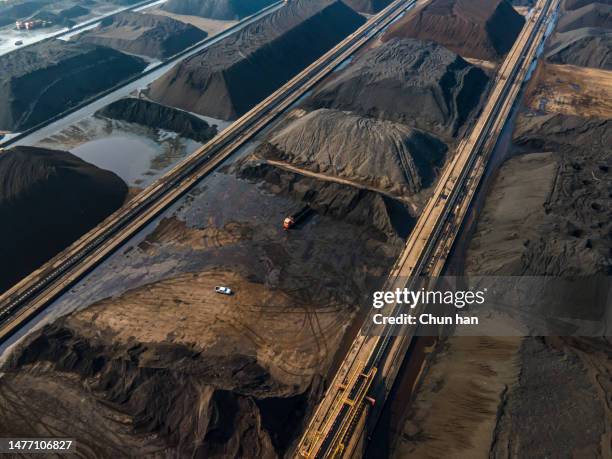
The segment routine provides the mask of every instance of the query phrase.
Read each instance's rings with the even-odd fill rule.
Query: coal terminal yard
[[[2,266],[0,290],[0,434],[12,438],[71,437],[80,457],[277,457],[315,458],[483,456],[493,455],[606,457],[610,349],[606,328],[611,308],[593,282],[609,272],[608,82],[605,5],[588,1],[430,0],[363,1],[303,0],[249,2],[245,0],[166,0],[127,9],[55,41],[42,41],[0,57],[7,84],[0,88],[12,102],[1,109],[4,146],[0,153],[0,220],[5,221],[0,254],[16,262]],[[11,9],[21,22],[73,14],[77,23],[95,18],[61,0],[43,10]],[[504,285],[504,279],[539,280],[521,298],[482,287]],[[565,314],[544,331],[534,320],[558,308]],[[570,289],[576,275],[590,291],[580,299]],[[460,280],[454,291],[443,290],[441,275]],[[461,276],[470,278],[469,305]],[[577,301],[554,305],[558,294]],[[105,67],[113,70],[106,82],[98,76]],[[555,425],[547,421],[562,406]],[[499,309],[499,301],[519,305]]]

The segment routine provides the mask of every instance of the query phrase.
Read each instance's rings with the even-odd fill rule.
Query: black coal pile
[[[369,14],[373,14],[379,12],[388,6],[393,0],[344,0],[349,6],[359,12]]]
[[[498,60],[510,50],[521,30],[525,20],[512,6],[507,0],[433,0],[423,6],[413,10],[404,17],[391,26],[383,39],[387,40],[396,37],[404,37],[435,41],[462,56],[494,61]]]
[[[217,128],[208,124],[207,122],[196,116],[187,112],[162,105],[142,99],[130,98],[124,98],[113,103],[96,112],[96,116],[102,116],[108,118],[130,122],[153,128],[163,129],[179,133],[182,137],[187,137],[202,143],[206,142],[216,135]]]
[[[59,16],[69,19],[79,18],[80,17],[89,14],[90,10],[80,5],[75,5],[71,7],[60,11]]]
[[[162,9],[172,13],[186,15],[191,15],[220,20],[235,20],[252,15],[257,12],[275,2],[277,0],[209,0],[205,1],[197,0],[169,0],[162,5]]]
[[[296,0],[219,43],[184,61],[152,84],[150,92],[151,98],[161,103],[219,119],[230,120],[239,117],[364,23],[365,19],[339,0]]]
[[[612,211],[610,207],[611,179],[610,146],[612,142],[612,121],[592,118],[582,118],[557,114],[519,118],[514,135],[514,142],[525,150],[535,152],[550,151],[555,152],[559,165],[553,188],[545,205],[546,215],[538,230],[539,236],[527,244],[522,260],[524,267],[523,273],[554,276],[602,273],[608,275],[612,273],[610,258],[612,251]]]
[[[414,219],[406,203],[392,197],[373,191],[337,182],[324,180],[283,169],[252,158],[247,159],[237,164],[237,176],[254,183],[260,183],[263,188],[274,194],[290,197],[303,206],[308,206],[319,214],[369,229],[377,240],[394,243],[400,241],[399,237],[407,237],[414,223]],[[264,149],[269,148],[267,144]]]
[[[41,9],[46,3],[42,1],[24,1],[26,2],[12,3],[5,6],[0,6],[0,26],[8,25],[18,20],[30,17]]]
[[[127,186],[118,176],[87,163],[67,152],[28,147],[15,147],[0,154],[0,221],[7,223],[0,225],[0,257],[3,261],[0,267],[0,292],[5,290],[62,250],[121,206],[127,194]]]
[[[555,35],[554,40],[550,44],[547,54],[547,59],[553,63],[597,68],[607,70],[612,70],[612,30],[601,28],[582,28],[576,30],[560,33]]]
[[[599,3],[591,3],[573,11],[568,12],[561,17],[556,28],[557,32],[566,32],[572,30],[588,27],[593,28],[612,28],[612,5],[607,5]]]
[[[569,10],[575,10],[587,5],[594,3],[596,3],[612,5],[612,0],[566,0],[563,4],[564,9]]]
[[[89,44],[49,40],[5,54],[0,57],[0,130],[19,131],[32,127],[113,86],[144,69],[146,64],[142,59],[124,54],[112,49]]]
[[[123,12],[101,21],[97,27],[78,36],[78,41],[92,44],[105,46],[132,54],[147,56],[152,58],[165,59],[206,38],[207,33],[200,29],[188,24],[163,16],[133,12]]]
[[[257,402],[278,400],[280,405],[274,414],[282,419],[291,418],[291,410],[302,409],[307,394],[291,394],[292,389],[280,384],[262,367],[254,356],[201,350],[176,343],[116,343],[111,336],[73,317],[53,323],[32,335],[4,368],[3,389],[20,386],[28,395],[34,408],[50,404],[45,412],[52,413],[63,423],[72,423],[81,440],[78,447],[88,457],[126,457],[136,455],[158,457],[161,450],[175,457],[240,457],[279,458],[270,437],[274,432],[265,425]],[[29,407],[20,414],[4,416],[0,423],[1,430],[16,435],[36,429],[26,420],[33,415]],[[58,407],[64,407],[77,399],[90,410],[105,413],[100,416],[90,413],[86,417],[77,412],[58,414]],[[87,423],[95,420],[88,430],[96,432],[94,437],[86,433]],[[46,370],[28,372],[30,364]],[[7,408],[7,399],[1,394],[0,405]],[[123,425],[118,418],[131,420]]]
[[[410,39],[395,39],[367,52],[319,89],[305,104],[307,108],[332,108],[352,111],[362,115],[386,119],[431,132],[443,138],[450,138],[457,134],[479,107],[483,93],[488,83],[488,78],[484,72],[447,49],[434,43]]]
[[[410,196],[430,186],[436,177],[438,168],[443,164],[447,146],[429,134],[397,123],[366,118],[359,115],[334,110],[320,109],[303,116],[271,136],[269,143],[270,148],[261,148],[257,151],[266,159],[283,161],[303,170],[348,180],[353,183],[399,196]]]
[[[68,8],[57,13],[45,10],[40,11],[31,17],[33,19],[37,19],[47,21],[49,21],[55,25],[60,25],[66,27],[73,27],[76,23],[76,19],[82,16],[89,14],[90,10],[76,4],[75,6]]]

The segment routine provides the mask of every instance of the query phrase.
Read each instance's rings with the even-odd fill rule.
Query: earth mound
[[[288,163],[295,167],[315,173],[345,179],[362,186],[379,190],[399,196],[413,195],[432,184],[439,168],[443,164],[447,146],[429,134],[396,123],[366,118],[358,115],[334,110],[321,109],[312,112],[291,123],[270,138],[269,142],[255,152],[268,160],[275,160]]]
[[[296,0],[281,9],[246,27],[236,34],[185,60],[152,84],[150,92],[151,98],[163,104],[224,120],[235,119],[243,114],[364,23],[365,19],[339,0]]]
[[[553,63],[596,68],[607,70],[612,70],[612,30],[600,28],[583,28],[556,35],[547,54],[547,59]]]
[[[162,105],[142,99],[130,98],[125,98],[114,102],[111,104],[96,112],[96,116],[102,116],[113,119],[126,121],[154,128],[169,130],[202,143],[206,142],[216,135],[217,131],[216,127],[210,125],[205,121],[187,112]]]
[[[3,260],[12,260],[0,266],[0,291],[5,290],[62,250],[121,206],[127,194],[127,185],[113,173],[96,167],[67,152],[30,147],[15,147],[0,154],[0,221],[12,223],[0,226],[0,255]]]
[[[359,114],[398,122],[433,133],[443,138],[450,138],[456,134],[480,105],[481,97],[489,80],[484,72],[447,49],[434,43],[410,39],[393,39],[367,52],[321,87],[304,105],[313,108],[331,108],[354,111]]]
[[[221,20],[237,20],[252,15],[273,3],[276,0],[209,0],[205,1],[197,0],[170,0],[162,5],[162,9],[171,13],[185,15],[189,15]]]
[[[124,54],[113,49],[82,43],[67,42],[53,39],[11,52],[0,56],[0,98],[3,102],[0,108],[0,130],[17,131],[32,127],[100,92],[110,88],[132,75],[142,71],[147,64],[141,59]]]
[[[373,14],[379,12],[385,8],[390,4],[392,0],[344,0],[350,7],[359,12],[369,14]]]
[[[607,5],[599,3],[591,3],[573,11],[567,13],[559,19],[556,30],[559,32],[565,32],[588,27],[593,28],[612,28],[612,5]]]
[[[388,40],[395,37],[404,37],[435,41],[462,56],[492,61],[498,60],[510,50],[521,30],[525,20],[506,0],[434,0],[424,6],[409,12],[405,16],[390,27],[382,40]]]
[[[112,48],[132,54],[140,55],[160,59],[165,59],[206,38],[207,33],[200,29],[193,26],[168,17],[134,12],[123,12],[100,21],[97,27],[78,36],[78,41]]]

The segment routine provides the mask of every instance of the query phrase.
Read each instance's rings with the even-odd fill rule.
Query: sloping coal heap
[[[435,169],[442,165],[447,148],[445,144],[428,134],[397,123],[366,118],[359,115],[333,110],[322,109],[311,112],[291,123],[270,138],[269,144],[273,147],[267,149],[267,159],[277,159],[306,170],[346,179],[365,186],[389,192],[398,196],[414,194],[431,185],[436,174]]]
[[[539,116],[519,117],[512,141],[527,151],[539,152],[546,151],[554,152],[559,164],[556,174],[555,185],[545,203],[546,216],[539,224],[539,238],[529,241],[521,260],[524,265],[521,273],[525,275],[571,276],[604,273],[609,276],[612,272],[610,264],[612,225],[612,210],[609,205],[610,193],[610,146],[612,142],[612,120],[607,120],[552,114]]]
[[[78,37],[79,41],[108,47],[134,54],[163,59],[171,56],[193,44],[206,38],[207,33],[193,26],[176,20],[169,17],[131,12],[123,12],[102,21],[95,29],[85,32]]]
[[[38,11],[44,6],[44,2],[40,1],[30,1],[22,3],[12,4],[4,6],[0,5],[0,27],[9,24],[15,21],[29,17]]]
[[[379,12],[388,6],[393,0],[344,0],[346,4],[355,10],[362,13],[373,14]]]
[[[161,7],[166,11],[177,14],[198,16],[208,18],[222,20],[235,20],[252,15],[257,12],[276,1],[277,0],[208,0],[204,1],[200,0],[169,0]]]
[[[364,115],[400,122],[409,126],[428,131],[446,139],[454,136],[478,106],[489,79],[484,72],[447,49],[434,43],[410,39],[394,39],[370,50],[320,88],[305,104],[307,108],[332,108],[352,111]]]
[[[161,103],[219,119],[232,120],[242,115],[364,23],[365,19],[339,0],[295,0],[276,12],[249,26],[227,39],[184,61],[152,84],[150,94],[151,98]]]
[[[124,98],[110,104],[102,109],[96,112],[96,115],[118,120],[139,124],[144,126],[172,131],[202,143],[206,142],[216,135],[218,129],[214,126],[211,126],[205,121],[190,113],[177,109],[161,105],[156,103],[141,99],[133,98]]]
[[[582,7],[596,2],[596,3],[612,5],[612,0],[564,0],[563,7],[567,10],[575,10]]]
[[[510,50],[520,32],[525,21],[523,17],[505,0],[432,0],[431,2],[406,14],[407,15],[390,27],[383,40],[388,40],[395,37],[406,37],[434,41],[448,48],[462,56],[493,61],[498,60]]]
[[[595,28],[599,27],[606,28],[612,28],[612,5],[607,5],[599,3],[591,3],[573,11],[569,12],[561,17],[556,28],[557,32],[565,32],[581,28],[590,27]]]
[[[550,45],[550,49],[547,54],[548,60],[553,63],[597,68],[607,70],[612,70],[612,30],[601,28],[583,28],[555,35],[554,41]]]
[[[124,54],[112,49],[89,44],[68,42],[54,39],[23,48],[0,56],[0,130],[19,131],[36,125],[92,96],[113,86],[145,68],[146,64],[142,59]]]
[[[127,194],[127,185],[113,173],[96,167],[67,152],[30,147],[15,147],[0,154],[0,221],[11,223],[0,225],[0,257],[4,262],[0,264],[0,292],[5,290],[62,250],[121,206]]]

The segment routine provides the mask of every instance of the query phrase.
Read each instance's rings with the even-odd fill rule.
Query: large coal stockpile
[[[175,132],[192,139],[203,143],[209,140],[217,134],[217,127],[210,125],[205,121],[187,112],[158,104],[147,100],[132,98],[124,98],[112,103],[95,113],[98,116],[103,116],[108,118],[130,122],[153,128],[163,129]]]
[[[406,238],[415,222],[406,203],[390,196],[371,190],[333,181],[324,180],[283,169],[264,162],[248,157],[238,163],[235,171],[240,178],[256,183],[260,183],[263,188],[272,193],[291,197],[302,206],[307,205],[318,214],[331,217],[360,227],[372,232],[372,237],[381,241],[394,243],[399,242],[398,237]],[[272,155],[270,144],[264,144],[259,153]]]
[[[8,25],[17,20],[29,17],[40,10],[44,6],[44,2],[39,0],[40,1],[28,1],[20,3],[11,4],[4,6],[0,6],[0,26]]]
[[[65,42],[60,40],[49,40],[0,56],[0,130],[19,131],[32,127],[100,92],[112,87],[130,76],[143,70],[146,64],[142,59],[124,54],[112,49],[89,44]]]
[[[219,119],[232,120],[242,115],[364,23],[365,19],[339,0],[295,0],[276,12],[249,26],[233,36],[184,61],[152,84],[150,94],[151,98],[161,103]]]
[[[538,229],[539,237],[529,242],[522,257],[524,266],[522,274],[555,276],[602,273],[611,275],[610,256],[612,249],[612,211],[609,204],[610,194],[610,146],[612,142],[612,121],[555,114],[519,118],[514,135],[514,142],[525,150],[536,152],[549,151],[554,152],[559,164],[553,188],[545,204],[546,217],[541,221]]]
[[[557,32],[565,32],[581,28],[592,27],[612,28],[612,5],[608,5],[600,3],[591,3],[580,8],[566,13],[560,19],[556,28]]]
[[[569,10],[575,10],[587,5],[594,3],[596,3],[612,5],[612,0],[566,0],[563,4],[564,9]]]
[[[357,11],[364,13],[371,14],[379,12],[388,6],[393,0],[344,0],[344,2]]]
[[[505,0],[433,0],[424,6],[407,13],[405,17],[392,25],[383,39],[387,40],[396,37],[408,37],[434,41],[465,57],[475,58],[494,61],[498,60],[510,50],[521,30],[525,21],[523,17]]]
[[[168,17],[155,15],[130,12],[124,12],[101,21],[98,27],[79,36],[78,40],[82,42],[105,46],[129,53],[162,59],[172,56],[185,48],[206,38],[207,33],[195,27]]]
[[[443,164],[447,148],[445,144],[427,133],[413,129],[401,124],[367,118],[354,114],[334,110],[320,109],[312,112],[291,123],[272,137],[269,142],[274,148],[269,157],[287,162],[297,167],[317,173],[343,178],[362,185],[391,193],[398,196],[412,195],[431,185],[436,174],[436,169]]]
[[[220,20],[235,20],[252,15],[257,12],[275,2],[277,0],[208,0],[204,1],[200,0],[169,0],[163,4],[162,9],[172,13],[186,15],[191,15]]]
[[[448,139],[454,136],[479,106],[482,95],[489,80],[484,72],[447,49],[434,43],[410,39],[394,39],[369,51],[320,88],[305,104],[307,108],[330,108],[353,111],[360,114],[395,121],[430,132]]]
[[[0,219],[4,224],[0,225],[0,279],[0,292],[5,290],[62,250],[121,206],[127,194],[127,185],[113,173],[96,167],[67,152],[30,147],[16,147],[1,153],[0,158]]]
[[[582,28],[556,35],[554,40],[550,45],[547,54],[547,59],[553,63],[597,68],[607,70],[612,70],[612,30],[601,28]]]

